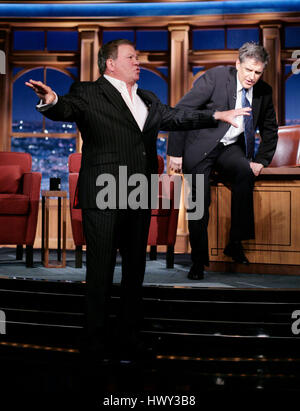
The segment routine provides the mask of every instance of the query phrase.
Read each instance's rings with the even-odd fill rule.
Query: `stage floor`
[[[203,280],[199,281],[190,281],[187,277],[190,265],[190,254],[176,254],[174,268],[170,269],[166,268],[165,253],[158,253],[157,260],[153,261],[147,260],[146,270],[144,284],[150,286],[168,286],[187,287],[216,288],[240,288],[287,289],[300,289],[300,275],[286,275],[274,274],[235,273],[206,271]],[[25,251],[23,261],[16,261],[15,256],[15,249],[3,247],[0,250],[0,277],[11,278],[24,278],[40,280],[53,281],[80,282],[85,281],[85,263],[82,268],[75,268],[75,251],[67,251],[67,263],[66,268],[45,268],[41,262],[41,254],[39,249],[34,251],[34,268],[26,268],[25,263]],[[114,283],[119,283],[121,278],[121,259],[118,255],[114,278]],[[85,262],[85,252],[83,255],[83,262]],[[55,258],[55,253],[53,250],[53,258]]]

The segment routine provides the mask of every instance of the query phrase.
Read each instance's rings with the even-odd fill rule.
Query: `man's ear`
[[[236,69],[238,70],[240,66],[241,62],[240,63],[239,57],[236,61]]]
[[[109,72],[113,72],[114,70],[114,60],[111,58],[110,58],[106,60],[106,66]]]

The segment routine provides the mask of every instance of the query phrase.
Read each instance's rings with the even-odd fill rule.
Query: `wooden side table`
[[[42,190],[42,235],[41,256],[42,262],[45,267],[52,268],[64,268],[66,265],[66,207],[67,191],[58,191]],[[56,197],[58,201],[57,202],[57,217],[58,222],[57,227],[57,260],[53,261],[49,261],[49,201],[51,197]],[[62,249],[61,246],[61,240],[62,242]],[[62,216],[60,215],[62,210]],[[63,199],[63,202],[60,200]]]

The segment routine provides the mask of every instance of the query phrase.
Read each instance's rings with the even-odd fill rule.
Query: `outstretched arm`
[[[87,103],[81,95],[82,91],[81,82],[76,82],[72,83],[69,93],[63,96],[57,96],[55,92],[51,88],[40,81],[31,80],[25,83],[27,87],[31,88],[36,94],[45,106],[37,107],[40,112],[48,118],[55,121],[74,121],[79,122],[82,114],[86,109]]]

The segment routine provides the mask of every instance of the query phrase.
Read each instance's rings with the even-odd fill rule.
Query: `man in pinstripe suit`
[[[219,121],[226,121],[233,125],[236,116],[248,113],[248,109],[234,110],[224,112],[179,110],[163,105],[152,92],[138,89],[136,82],[139,78],[140,71],[138,57],[133,44],[126,40],[115,40],[103,46],[99,52],[98,63],[101,76],[96,82],[79,82],[72,85],[69,93],[64,96],[57,96],[51,88],[42,83],[31,80],[26,85],[32,88],[42,101],[38,107],[51,120],[76,121],[83,140],[82,155],[82,163],[78,183],[78,191],[79,205],[82,209],[84,230],[87,246],[86,262],[87,274],[87,325],[89,349],[92,353],[103,349],[107,327],[108,304],[116,259],[117,248],[119,249],[122,259],[121,304],[119,319],[120,338],[124,355],[134,354],[139,346],[138,333],[142,317],[142,286],[145,270],[147,241],[150,218],[150,208],[133,210],[128,207],[120,206],[115,209],[98,209],[96,200],[99,189],[96,184],[97,177],[105,173],[114,176],[118,193],[118,178],[120,166],[126,166],[128,176],[139,173],[149,177],[157,172],[157,162],[156,141],[159,130],[178,130],[195,129],[203,127],[216,127]]]

